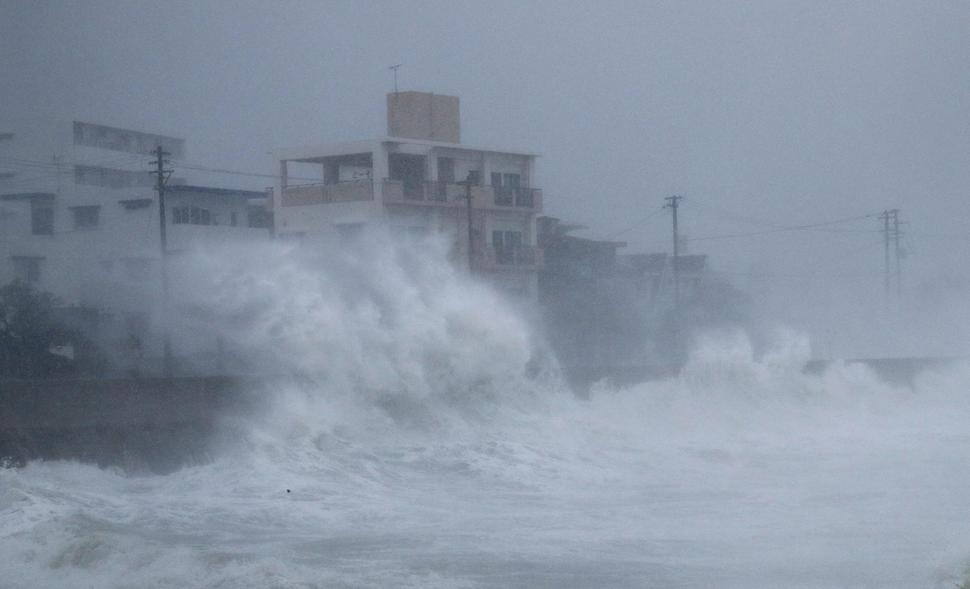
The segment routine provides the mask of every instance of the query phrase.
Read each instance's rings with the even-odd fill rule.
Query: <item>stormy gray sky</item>
[[[46,113],[179,135],[188,138],[189,160],[205,165],[270,172],[273,148],[383,135],[384,93],[393,88],[388,65],[401,63],[400,88],[459,94],[462,100],[463,140],[468,144],[538,151],[547,213],[590,226],[587,236],[628,240],[630,251],[668,249],[669,216],[659,214],[638,225],[671,194],[684,194],[683,223],[689,237],[719,237],[864,215],[899,206],[907,223],[907,281],[912,288],[943,275],[964,275],[970,247],[970,33],[970,2],[501,2],[310,2],[145,2],[123,1],[34,2],[0,0],[0,101],[4,117]],[[881,252],[876,219],[864,219],[816,231],[784,232],[693,241],[691,252],[712,254],[715,265],[741,279],[753,267],[769,271],[795,291],[840,281],[880,287]],[[252,178],[214,175],[210,183],[253,187]]]

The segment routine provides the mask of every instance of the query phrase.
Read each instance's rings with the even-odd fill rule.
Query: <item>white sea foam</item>
[[[210,462],[162,476],[136,475],[69,462],[36,463],[0,471],[0,587],[906,587],[954,587],[970,542],[970,474],[963,468],[970,448],[970,405],[965,396],[970,373],[964,366],[923,375],[912,388],[883,383],[862,366],[834,366],[819,376],[802,373],[808,347],[799,335],[781,332],[769,352],[757,355],[740,331],[702,337],[681,377],[619,389],[601,384],[587,400],[567,393],[524,322],[491,290],[450,270],[439,243],[309,257],[278,249],[248,252],[243,263],[216,256],[200,259],[194,285],[218,310],[216,321],[243,347],[258,351],[263,362],[307,375],[316,385],[279,389],[267,413],[251,418],[245,436]]]

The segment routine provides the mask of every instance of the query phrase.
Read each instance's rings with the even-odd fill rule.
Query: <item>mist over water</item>
[[[376,235],[372,246],[314,256],[278,245],[232,254],[212,253],[193,259],[181,297],[210,309],[176,335],[190,339],[217,329],[243,352],[252,371],[300,375],[302,384],[280,385],[261,413],[231,424],[239,435],[214,446],[212,460],[162,476],[124,472],[71,462],[37,463],[0,470],[0,587],[956,587],[970,546],[967,457],[970,367],[960,366],[920,376],[912,388],[884,383],[862,366],[834,366],[819,376],[801,372],[810,351],[806,337],[780,329],[766,351],[755,351],[742,329],[700,336],[680,377],[622,388],[599,384],[585,400],[569,391],[522,309],[447,264],[444,243],[434,240],[402,245]]]

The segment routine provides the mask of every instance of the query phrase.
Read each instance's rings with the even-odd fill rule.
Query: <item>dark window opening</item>
[[[439,157],[437,161],[438,163],[438,180],[447,183],[454,183],[456,179],[455,176],[455,162],[453,158]]]
[[[94,205],[88,206],[71,207],[73,217],[74,229],[92,229],[98,227],[100,214],[100,206]]]
[[[250,207],[248,210],[248,227],[253,228],[268,229],[272,227],[273,220],[273,216],[272,212],[267,210],[263,207]]]
[[[493,172],[490,176],[495,198],[495,204],[509,206],[517,203],[520,199],[521,190],[520,189],[520,175],[515,173],[501,173]]]
[[[32,235],[53,235],[54,231],[54,208],[45,206],[34,206],[31,210]]]
[[[179,225],[215,225],[215,220],[210,210],[197,207],[175,207],[172,211],[172,224]]]
[[[389,171],[391,180],[401,181],[403,185],[405,198],[421,200],[424,195],[424,184],[426,177],[425,157],[420,155],[402,154],[395,153],[389,155]]]
[[[519,256],[522,249],[523,241],[523,233],[515,231],[493,231],[493,235],[492,240],[496,258],[496,263],[501,264],[514,264]]]

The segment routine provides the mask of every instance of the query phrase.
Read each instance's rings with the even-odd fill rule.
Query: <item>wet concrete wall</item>
[[[0,459],[17,465],[36,459],[74,459],[106,466],[121,466],[130,470],[169,471],[187,463],[206,460],[217,433],[229,433],[222,425],[227,417],[251,410],[257,405],[267,382],[254,379],[217,377],[213,378],[134,379],[0,380]]]
[[[168,379],[120,379],[0,380],[0,461],[19,465],[31,460],[73,459],[105,466],[118,466],[130,471],[168,472],[186,464],[208,461],[217,445],[239,443],[242,439],[234,428],[235,418],[264,408],[279,386],[315,386],[312,381],[288,377],[187,377]],[[673,365],[566,368],[575,392],[583,396],[591,383],[605,380],[619,386],[676,376],[680,368]],[[866,365],[887,382],[909,386],[920,372],[944,367],[966,359],[954,358],[892,358],[839,361]],[[833,361],[811,361],[805,367],[805,372],[822,373]]]

